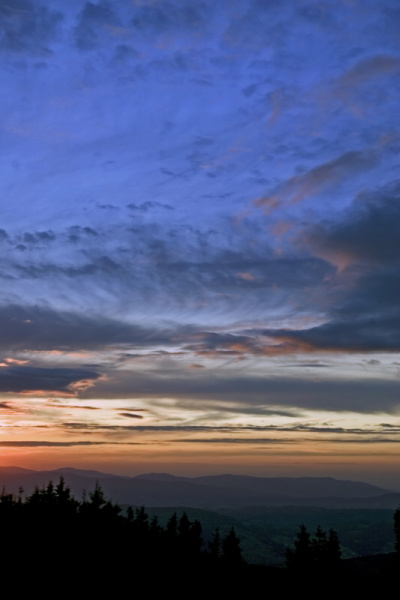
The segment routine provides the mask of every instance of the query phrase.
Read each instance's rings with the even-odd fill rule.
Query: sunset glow
[[[159,471],[189,475],[230,472],[257,475],[322,475],[363,480],[400,490],[399,298],[400,210],[398,104],[400,88],[399,10],[395,0],[299,2],[153,0],[109,2],[19,0],[10,4],[0,0],[1,52],[3,90],[0,101],[3,156],[0,183],[0,245],[2,254],[0,300],[0,464],[37,469],[66,466],[91,468],[123,474]]]

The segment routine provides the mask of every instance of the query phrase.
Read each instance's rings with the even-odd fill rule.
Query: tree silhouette
[[[337,570],[340,564],[341,554],[339,539],[336,532],[332,529],[329,531],[329,535],[318,525],[315,535],[312,539],[305,526],[302,523],[296,537],[294,544],[294,549],[287,549],[286,554],[286,565],[288,569],[303,573],[303,574],[317,569],[320,574]]]
[[[106,500],[102,489],[97,480],[96,479],[95,488],[89,495],[91,507],[94,511],[98,511],[102,506],[106,504]]]
[[[397,508],[394,514],[394,523],[395,543],[395,549],[399,554],[400,552],[400,507],[398,508]]]
[[[0,495],[0,525],[2,536],[0,551],[2,574],[10,574],[18,555],[18,568],[22,568],[32,578],[46,564],[53,582],[63,580],[67,571],[71,584],[83,580],[97,583],[106,576],[110,582],[112,577],[129,585],[133,564],[136,572],[151,582],[155,581],[154,572],[159,574],[158,580],[172,586],[181,585],[177,576],[177,565],[189,576],[205,587],[216,579],[223,581],[234,572],[245,573],[245,564],[242,558],[239,539],[233,527],[222,541],[218,528],[206,551],[203,543],[201,523],[197,520],[190,520],[185,511],[179,518],[175,512],[164,527],[160,525],[156,517],[150,519],[144,507],[128,508],[124,517],[119,506],[107,500],[100,485],[96,482],[94,489],[79,501],[74,498],[64,480],[60,478],[58,484],[49,483],[41,488],[37,487],[25,499],[3,491]]]
[[[307,567],[311,561],[311,541],[310,536],[304,524],[302,524],[296,536],[296,539],[294,543],[295,549],[293,550],[288,548],[286,551],[286,566],[291,569],[296,570],[301,570]]]
[[[244,563],[243,559],[240,546],[240,540],[237,535],[233,527],[232,527],[229,532],[227,536],[223,539],[222,544],[222,558],[225,563],[232,565],[238,565]]]
[[[329,535],[327,543],[327,555],[330,565],[338,565],[340,562],[342,554],[341,550],[340,545],[339,539],[336,531],[332,529],[329,530]]]
[[[215,530],[213,538],[208,544],[209,551],[213,560],[217,560],[220,558],[221,554],[221,539],[220,535],[218,526]]]
[[[167,524],[166,535],[171,539],[176,539],[178,532],[177,533],[178,527],[178,521],[176,512],[174,512],[172,516],[170,518]]]

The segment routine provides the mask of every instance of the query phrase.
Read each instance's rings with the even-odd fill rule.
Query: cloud
[[[258,199],[253,203],[258,207],[265,207],[265,212],[268,213],[287,203],[293,203],[300,202],[311,197],[329,190],[338,185],[344,180],[360,172],[370,169],[379,162],[379,157],[377,153],[372,151],[349,151],[334,159],[319,165],[311,169],[300,175],[295,175],[274,190],[270,195]]]
[[[134,432],[138,434],[143,433],[149,433],[194,434],[189,438],[176,438],[170,441],[209,443],[214,441],[222,443],[291,443],[299,440],[298,434],[324,434],[324,437],[318,436],[318,441],[352,443],[358,441],[362,443],[379,443],[384,440],[394,443],[400,443],[398,436],[400,432],[399,427],[393,426],[392,431],[388,432],[384,424],[373,427],[366,426],[362,428],[342,427],[334,427],[324,423],[318,426],[296,422],[286,425],[227,425],[213,426],[207,425],[203,426],[189,425],[139,425],[127,426],[72,422],[59,424],[60,429],[68,430],[79,430],[86,433],[116,432],[125,433]],[[278,435],[281,433],[286,434],[284,438],[276,437],[258,437],[266,432]],[[207,434],[220,434],[219,438],[213,437],[207,438],[202,436]],[[288,433],[297,434],[290,439],[286,436]],[[302,436],[302,440],[311,439]]]
[[[0,307],[0,320],[2,333],[0,344],[4,349],[23,350],[57,350],[86,349],[106,347],[128,344],[132,346],[148,347],[154,344],[170,343],[172,339],[169,335],[155,329],[146,328],[105,317],[97,316],[88,316],[71,312],[57,311],[47,307],[9,305]]]
[[[227,437],[225,438],[179,438],[172,440],[175,443],[187,443],[232,444],[254,445],[262,444],[260,445],[268,444],[282,444],[286,445],[295,443],[297,441],[293,440],[272,438],[237,438]]]
[[[214,332],[197,332],[192,336],[192,340],[187,344],[183,346],[184,350],[193,352],[197,355],[211,356],[236,355],[240,355],[247,353],[255,355],[263,353],[262,343],[256,339],[248,336],[229,334],[222,334]]]
[[[400,188],[397,181],[372,192],[365,192],[356,197],[350,207],[333,219],[326,219],[320,224],[306,227],[297,238],[297,243],[337,267],[339,275],[336,279],[336,299],[326,310],[326,323],[309,329],[265,331],[264,333],[289,345],[311,351],[322,350],[355,352],[398,351],[400,347],[400,317],[397,291],[400,286]]]
[[[328,260],[340,268],[344,268],[355,261],[362,261],[374,264],[389,264],[400,260],[400,183],[395,182],[373,193],[365,193],[355,198],[351,206],[344,214],[340,214],[340,221],[325,222],[305,229],[301,235],[300,239],[304,244],[308,244],[317,255]]]
[[[92,432],[99,431],[119,431],[123,432],[136,431],[150,431],[159,432],[163,431],[167,432],[184,431],[197,432],[208,431],[210,428],[206,426],[150,426],[128,425],[123,426],[121,425],[106,425],[99,423],[67,422],[58,424],[60,428],[66,430],[80,430]]]
[[[117,206],[109,203],[105,204],[101,204],[99,203],[96,205],[99,209],[104,210],[120,210],[120,207]]]
[[[68,240],[73,243],[77,242],[88,237],[98,237],[99,233],[91,227],[87,226],[81,226],[76,225],[68,227]]]
[[[36,235],[23,244],[23,256],[11,250],[0,272],[0,278],[13,281],[12,286],[14,297],[19,296],[23,305],[28,289],[33,302],[43,304],[43,297],[47,295],[63,306],[82,304],[81,297],[89,310],[95,311],[99,302],[117,312],[135,319],[135,314],[155,310],[167,318],[182,307],[187,306],[194,320],[212,304],[228,314],[232,312],[241,313],[244,307],[250,312],[260,311],[261,305],[284,306],[296,289],[298,304],[306,300],[305,287],[317,286],[335,270],[321,257],[292,253],[275,254],[269,243],[269,237],[259,223],[246,223],[235,229],[225,220],[215,224],[218,229],[211,229],[207,226],[194,227],[188,224],[163,224],[152,220],[131,226],[113,224],[104,228],[75,226],[54,233],[56,239],[51,253],[46,252],[46,243],[37,242]]]
[[[93,50],[99,45],[104,43],[104,38],[111,35],[114,27],[119,27],[120,23],[119,18],[111,7],[110,3],[106,1],[101,1],[96,4],[91,2],[87,2],[79,15],[77,24],[74,31],[76,45],[80,50],[87,51]]]
[[[134,48],[129,45],[125,44],[116,44],[115,51],[111,63],[115,67],[123,67],[129,63],[129,62],[139,58],[139,54]]]
[[[0,441],[0,446],[3,447],[67,447],[80,446],[103,445],[108,444],[111,442],[95,441],[73,441],[69,442],[43,441]]]
[[[271,356],[278,356],[288,354],[292,354],[300,351],[309,352],[313,349],[307,345],[307,343],[296,338],[295,334],[291,337],[292,330],[281,330],[287,334],[285,343],[281,343],[277,344],[269,338],[281,338],[285,337],[279,330],[252,330],[251,335],[235,334],[222,334],[214,332],[198,332],[192,335],[190,341],[183,346],[183,350],[195,353],[198,356],[203,356],[213,358],[221,358],[229,356],[238,357],[245,355],[256,357]],[[299,364],[293,365],[297,367],[303,366],[310,367],[327,367],[330,365],[324,364],[317,364],[314,362],[309,362],[303,365]],[[278,335],[274,333],[278,331]]]
[[[260,372],[250,373],[233,366],[229,369],[214,369],[212,378],[208,369],[204,369],[177,371],[166,368],[142,372],[113,372],[112,380],[101,380],[93,387],[81,393],[81,397],[87,399],[110,398],[148,399],[153,407],[165,408],[160,398],[172,398],[174,410],[191,411],[198,411],[200,406],[205,420],[209,414],[218,415],[220,422],[231,415],[284,416],[301,416],[303,410],[369,413],[396,413],[400,404],[398,390],[398,382],[376,378],[351,379],[338,377],[336,373],[329,371],[329,375],[319,379],[292,376],[264,375]]]
[[[348,319],[342,319],[304,330],[264,330],[264,334],[278,340],[284,341],[287,346],[287,352],[303,351],[314,352],[318,350],[352,352],[396,352],[400,350],[400,310],[393,314],[387,315],[383,314],[374,316],[369,315]]]
[[[43,393],[56,392],[60,394],[73,395],[75,394],[73,386],[81,384],[85,387],[92,385],[96,379],[100,378],[100,373],[92,370],[81,368],[40,367],[22,366],[10,366],[12,367],[0,370],[0,392],[5,393],[17,393],[36,392]]]
[[[136,31],[140,33],[144,32],[158,35],[175,34],[186,35],[189,37],[202,30],[207,23],[206,17],[209,17],[206,2],[198,2],[189,4],[172,2],[165,0],[162,2],[152,3],[141,6],[136,10],[131,22]]]
[[[154,209],[160,208],[168,210],[174,210],[174,207],[170,205],[161,203],[159,202],[148,201],[144,202],[139,205],[137,205],[133,203],[127,204],[127,208],[128,208],[133,211],[137,211],[141,212],[146,213]]]
[[[295,439],[265,438],[235,438],[227,437],[225,438],[179,438],[172,440],[175,443],[198,443],[221,444],[263,445],[278,444],[298,444],[299,440]],[[384,443],[395,444],[400,444],[400,440],[383,438],[382,437],[369,439],[361,438],[356,438],[352,439],[348,438],[318,438],[318,444],[330,444],[334,443],[343,444],[380,444]],[[301,442],[312,441],[316,440],[310,440],[302,439]]]
[[[336,87],[342,92],[347,93],[361,86],[366,83],[385,77],[389,74],[400,70],[400,58],[389,55],[379,55],[366,58],[361,60],[355,65],[347,71],[336,80]]]
[[[238,47],[256,50],[259,55],[263,49],[277,46],[276,51],[277,56],[276,61],[279,57],[279,50],[286,47],[285,41],[290,34],[290,28],[287,27],[287,22],[290,21],[291,11],[291,5],[284,0],[278,4],[271,2],[265,2],[261,0],[252,0],[243,3],[241,9],[230,15],[230,19],[227,23],[223,38],[224,44],[229,47]]]
[[[244,281],[251,281],[249,282],[256,281],[256,277],[251,273],[247,272],[240,272],[236,274]]]
[[[237,426],[223,426],[175,425],[134,425],[130,426],[112,425],[107,425],[92,423],[66,422],[59,425],[60,428],[65,429],[95,431],[93,430],[104,431],[116,431],[154,432],[176,433],[178,432],[195,433],[205,433],[218,432],[222,433],[243,432],[249,432],[255,430],[264,430],[264,428],[260,428]]]
[[[332,366],[331,364],[327,363],[322,363],[315,361],[311,361],[306,363],[302,363],[284,364],[285,368],[309,368],[307,369],[314,368],[331,368]]]
[[[29,0],[16,0],[12,2],[5,0],[1,0],[0,5],[0,48],[10,53],[22,53],[28,52],[33,55],[40,56],[48,56],[49,50],[46,45],[54,40],[57,36],[59,32],[59,26],[64,17],[59,11],[51,9],[44,4],[40,4]]]
[[[138,419],[142,419],[144,418],[143,415],[139,415],[134,413],[128,412],[120,412],[119,415],[129,418]]]
[[[251,438],[253,437],[243,438],[224,437],[220,438],[178,438],[171,440],[175,443],[189,443],[222,444],[260,445],[279,445],[298,444],[299,440],[296,438],[291,439],[279,438]],[[334,438],[330,436],[325,438],[318,438],[318,444],[330,444],[334,443],[341,444],[380,444],[384,443],[395,444],[400,444],[400,439],[388,439],[383,437],[371,438],[341,438]],[[302,438],[301,442],[315,441]]]
[[[46,404],[46,408],[50,407],[52,408],[56,408],[66,410],[74,409],[85,410],[102,410],[98,407],[81,405],[73,405],[69,404],[67,405],[59,403],[51,402],[47,402]]]
[[[24,370],[2,359],[0,390],[111,400],[119,407],[123,398],[161,407],[151,418],[171,415],[160,401],[167,397],[175,408],[198,419],[291,417],[306,410],[396,411],[397,407],[393,385],[378,379],[390,376],[386,356],[372,371],[378,378],[365,385],[356,379],[365,365],[364,356],[352,357],[340,373],[341,354],[398,350],[398,189],[383,184],[397,174],[398,138],[391,134],[395,120],[399,61],[393,41],[397,32],[386,8],[371,4],[361,20],[358,3],[321,4],[246,0],[218,5],[209,0],[89,1],[0,0],[0,43],[5,93],[1,101],[7,152],[1,196],[12,199],[3,207],[0,237],[3,256],[1,268],[0,355],[31,360]],[[120,423],[147,423],[138,410],[111,409]],[[373,107],[365,119],[357,118],[343,105],[354,98]],[[257,209],[236,220],[255,197]],[[382,182],[381,190],[369,191],[376,181]],[[330,352],[338,353],[328,369]],[[90,357],[71,354],[90,350]],[[342,209],[359,192],[351,207]],[[260,219],[260,210],[272,213]]]
[[[74,278],[100,275],[113,276],[121,269],[120,265],[107,256],[100,256],[91,262],[80,265],[67,266],[61,265],[57,265],[50,263],[19,265],[15,267],[21,278],[38,279],[43,279],[57,277],[61,277]]]

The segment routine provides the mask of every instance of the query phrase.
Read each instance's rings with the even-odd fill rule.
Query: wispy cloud
[[[122,416],[129,418],[138,419],[142,419],[144,418],[143,415],[139,415],[131,412],[120,412],[119,415]]]
[[[270,194],[264,197],[259,198],[254,202],[255,206],[264,208],[267,214],[277,209],[286,204],[296,203],[313,197],[320,193],[339,185],[342,181],[355,175],[356,173],[370,169],[378,163],[379,159],[379,155],[373,151],[349,151],[338,157],[317,166],[299,175],[295,175],[279,186]]]
[[[82,368],[65,368],[51,367],[13,366],[6,369],[0,369],[0,392],[24,393],[29,392],[49,394],[47,393],[54,393],[68,395],[75,395],[75,390],[79,389],[83,390],[93,385],[95,380],[99,378],[100,374],[96,371]]]

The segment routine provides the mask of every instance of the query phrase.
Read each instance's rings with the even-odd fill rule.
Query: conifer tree
[[[400,552],[400,507],[395,511],[394,516],[394,523],[395,543],[395,549],[399,554]]]
[[[339,540],[336,532],[332,528],[329,532],[329,537],[318,524],[314,538],[311,538],[305,526],[301,525],[294,544],[294,550],[287,548],[286,555],[286,566],[290,569],[305,573],[316,568],[321,572],[330,572],[338,568],[340,563],[341,553]]]
[[[238,565],[244,562],[243,561],[240,545],[240,540],[237,535],[233,527],[232,527],[229,532],[227,536],[223,539],[222,544],[222,557],[225,562],[231,565]]]
[[[219,530],[218,526],[215,530],[213,538],[208,544],[208,546],[211,556],[214,560],[218,560],[220,558],[221,552],[221,539],[219,531]]]

